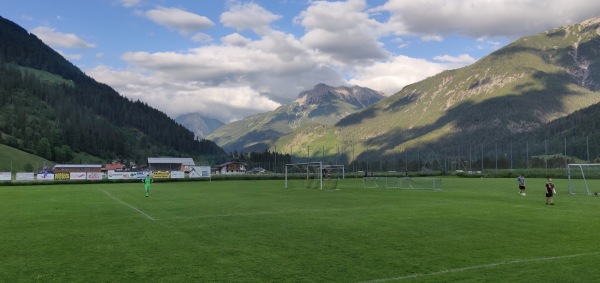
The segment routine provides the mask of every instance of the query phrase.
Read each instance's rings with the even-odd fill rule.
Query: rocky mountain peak
[[[378,101],[384,97],[383,93],[368,88],[357,86],[349,87],[343,86],[334,87],[321,83],[314,86],[313,89],[304,91],[299,94],[295,102],[303,106],[316,105],[320,105],[324,103],[327,103],[335,99],[341,100],[361,107],[365,107]]]

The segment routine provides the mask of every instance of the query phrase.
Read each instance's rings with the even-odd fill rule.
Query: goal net
[[[420,177],[416,178],[409,177],[399,178],[399,189],[409,189],[432,190],[442,190],[442,182],[441,178],[432,178]]]
[[[345,171],[343,165],[325,165],[320,162],[312,162],[310,163],[304,163],[286,164],[285,173],[285,188],[299,188],[325,190],[333,190],[337,189],[338,181],[345,178]]]
[[[568,178],[568,185],[570,194],[583,194],[592,195],[595,189],[593,183],[595,182],[594,179],[600,179],[600,164],[567,164]]]

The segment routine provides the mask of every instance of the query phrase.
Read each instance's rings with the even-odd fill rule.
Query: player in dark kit
[[[554,205],[553,201],[553,197],[555,193],[554,189],[554,185],[552,179],[550,178],[548,178],[548,180],[546,184],[546,205],[551,204],[549,205]]]

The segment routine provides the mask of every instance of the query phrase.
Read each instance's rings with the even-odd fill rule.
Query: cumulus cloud
[[[221,42],[227,45],[243,46],[251,42],[251,40],[237,33],[233,33],[221,38]]]
[[[387,33],[383,25],[375,20],[369,18],[364,0],[351,0],[344,2],[331,2],[321,1],[315,2],[295,19],[307,30],[301,41],[308,47],[328,56],[337,61],[336,63],[343,65],[355,64],[356,62],[383,59],[389,56],[377,38]]]
[[[209,45],[191,49],[184,52],[127,52],[120,57],[129,64],[129,69],[116,70],[105,67],[88,70],[89,75],[112,86],[125,96],[143,101],[173,116],[189,112],[201,112],[205,115],[225,121],[231,121],[241,119],[249,115],[272,110],[284,103],[290,103],[301,91],[311,88],[317,83],[321,82],[339,86],[345,82],[340,73],[330,66],[319,61],[317,56],[297,39],[293,35],[265,28],[260,39],[252,40],[237,34],[231,34],[221,39],[224,45]]]
[[[209,35],[204,33],[198,33],[191,37],[191,38],[194,42],[198,42],[203,43],[210,42],[214,39]]]
[[[85,72],[89,75],[112,86],[123,95],[133,100],[140,100],[155,108],[160,109],[170,116],[175,117],[184,113],[199,112],[225,122],[230,122],[260,112],[265,112],[274,109],[280,105],[257,91],[247,86],[226,85],[212,86],[204,86],[199,82],[184,80],[175,80],[171,77],[148,75],[144,75],[140,70],[116,70],[106,66],[98,66]]]
[[[462,54],[458,56],[443,55],[439,56],[435,56],[433,59],[436,61],[444,62],[448,63],[457,64],[460,66],[466,65],[474,63],[477,60],[467,54]]]
[[[158,7],[159,8],[151,10],[145,12],[145,16],[156,23],[178,31],[186,35],[192,34],[201,30],[214,26],[214,23],[206,17],[196,14],[177,8]]]
[[[299,92],[312,88],[317,82],[336,86],[350,84],[366,86],[390,95],[399,91],[405,86],[419,81],[445,70],[457,68],[476,62],[473,56],[463,51],[453,54],[441,53],[428,59],[413,58],[384,50],[383,39],[389,45],[395,45],[397,53],[404,47],[412,47],[413,41],[442,41],[447,37],[459,35],[476,38],[481,48],[497,48],[500,43],[489,38],[519,35],[538,28],[537,33],[545,30],[547,25],[554,27],[559,25],[553,22],[559,8],[543,8],[553,16],[538,17],[540,6],[536,1],[498,0],[481,1],[477,0],[447,1],[436,0],[410,1],[390,0],[380,7],[369,8],[366,0],[309,1],[308,7],[293,20],[305,32],[298,35],[278,30],[270,25],[282,17],[253,2],[241,4],[235,1],[228,2],[227,10],[218,18],[227,31],[211,44],[185,50],[157,52],[133,51],[122,54],[121,59],[128,64],[128,68],[118,69],[101,66],[86,71],[96,79],[107,83],[129,98],[141,100],[173,117],[187,112],[196,112],[228,122],[244,118],[249,115],[272,110],[295,99]],[[200,31],[214,25],[208,18],[176,8],[157,8],[144,14],[153,21],[191,36],[197,42],[214,41],[211,36]],[[550,0],[551,4],[543,3],[545,7],[554,4],[566,9],[560,24],[570,21],[568,15],[581,15],[576,11],[584,7],[575,0],[570,8],[565,6],[566,1]],[[242,35],[240,31],[251,31],[252,35]],[[573,21],[579,21],[581,16],[573,17]],[[521,9],[529,11],[522,14]]]
[[[91,44],[80,38],[76,35],[71,33],[64,33],[58,32],[53,28],[44,26],[40,26],[33,29],[30,31],[34,34],[42,41],[50,46],[55,47],[61,47],[79,49],[87,49],[94,48],[96,44]]]
[[[272,22],[281,18],[281,16],[272,13],[255,3],[243,3],[245,4],[236,3],[230,7],[230,9],[222,14],[220,18],[221,23],[225,26],[237,29],[238,31],[245,30],[252,30],[259,31],[268,27]]]
[[[443,37],[442,37],[438,35],[426,35],[422,37],[421,36],[421,40],[426,42],[430,41],[434,41],[441,42],[443,41]]]
[[[354,78],[350,80],[351,84],[363,86],[378,90],[383,92],[387,95],[391,95],[399,91],[405,86],[419,81],[430,76],[432,76],[451,67],[445,64],[432,62],[422,59],[413,58],[401,55],[391,58],[391,60],[378,62],[367,66],[359,66],[354,69]]]
[[[136,6],[140,4],[141,0],[120,0],[121,5],[124,7],[131,7]]]
[[[600,2],[581,0],[558,0],[536,1],[506,0],[458,0],[454,1],[440,0],[406,1],[402,0],[391,0],[374,10],[391,12],[388,24],[392,27],[396,34],[434,34],[445,35],[460,34],[476,38],[483,37],[506,37],[513,38],[541,32],[558,26],[577,23],[589,18],[596,17],[600,8]]]
[[[66,53],[60,50],[57,51],[57,52],[62,55],[65,59],[70,60],[77,61],[75,60],[79,60],[84,57],[83,56],[82,54],[74,54]]]

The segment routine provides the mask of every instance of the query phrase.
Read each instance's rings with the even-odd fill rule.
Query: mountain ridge
[[[480,147],[484,144],[492,144],[516,138],[539,139],[545,125],[600,102],[600,49],[600,18],[593,18],[574,25],[560,27],[516,40],[466,67],[445,71],[405,87],[396,93],[368,106],[342,117],[336,123],[303,124],[292,131],[279,133],[277,139],[271,142],[267,150],[283,149],[305,159],[328,156],[348,161],[395,155],[402,152],[406,154],[415,153],[426,148]],[[507,147],[509,143],[504,142],[499,147]]]
[[[300,92],[295,100],[274,110],[250,116],[238,121],[227,124],[218,129],[207,137],[215,142],[227,151],[262,151],[275,144],[279,138],[306,124],[325,125],[333,125],[342,118],[379,100],[384,97],[381,93],[371,89],[358,86],[349,87],[345,86],[334,87],[319,83],[312,89]]]
[[[197,139],[202,139],[220,127],[225,124],[219,120],[203,116],[201,113],[188,113],[177,116],[174,120],[180,124],[185,127],[193,133]]]

